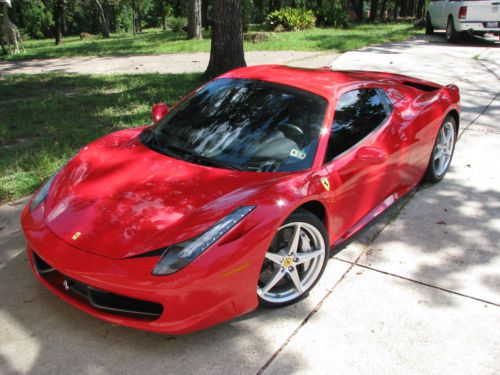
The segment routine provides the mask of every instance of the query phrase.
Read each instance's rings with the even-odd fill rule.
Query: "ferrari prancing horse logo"
[[[330,184],[327,178],[326,177],[322,177],[320,181],[321,181],[322,184],[326,191],[330,191]]]
[[[73,236],[72,237],[73,240],[76,240],[80,237],[81,233],[82,232],[77,232],[79,231],[75,232]]]

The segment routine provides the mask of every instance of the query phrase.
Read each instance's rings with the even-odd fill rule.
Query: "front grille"
[[[74,298],[79,300],[89,305],[98,310],[117,315],[122,315],[143,320],[155,320],[162,314],[163,308],[161,304],[151,302],[127,297],[98,289],[75,280],[64,275],[51,266],[32,250],[33,261],[36,269],[42,278],[58,289],[69,294]]]

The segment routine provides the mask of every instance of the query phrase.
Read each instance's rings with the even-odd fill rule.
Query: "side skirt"
[[[339,238],[334,243],[330,250],[331,255],[335,255],[349,244],[354,235],[361,231],[363,229],[369,227],[373,220],[382,214],[402,198],[411,192],[416,191],[418,184],[417,185],[404,188],[395,193],[392,194],[373,209]]]

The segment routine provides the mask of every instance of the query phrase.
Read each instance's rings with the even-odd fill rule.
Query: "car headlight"
[[[237,224],[255,208],[255,206],[244,206],[236,209],[219,221],[198,237],[178,244],[172,245],[167,247],[160,260],[156,265],[153,271],[153,275],[167,275],[179,271],[191,262],[213,244],[226,233]]]
[[[33,198],[30,205],[29,211],[31,212],[35,209],[43,202],[46,200],[50,187],[55,176],[54,174],[43,186],[36,194]]]

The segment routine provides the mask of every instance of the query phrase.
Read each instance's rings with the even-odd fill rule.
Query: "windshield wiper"
[[[165,145],[166,148],[174,150],[175,153],[181,153],[185,155],[191,161],[206,165],[222,168],[240,171],[244,169],[235,165],[222,161],[213,159],[194,153],[191,151],[178,146],[172,145]]]
[[[205,165],[208,165],[220,168],[242,171],[244,169],[223,161],[216,160],[199,155],[181,147],[169,144],[165,145],[162,142],[160,138],[151,128],[147,128],[142,132],[147,138],[143,140],[150,147],[156,151],[169,156],[179,159],[194,162]]]
[[[145,143],[151,148],[156,151],[160,153],[177,159],[186,160],[185,155],[175,152],[173,152],[161,144],[159,137],[151,128],[147,128],[141,133],[148,137],[142,141]]]

